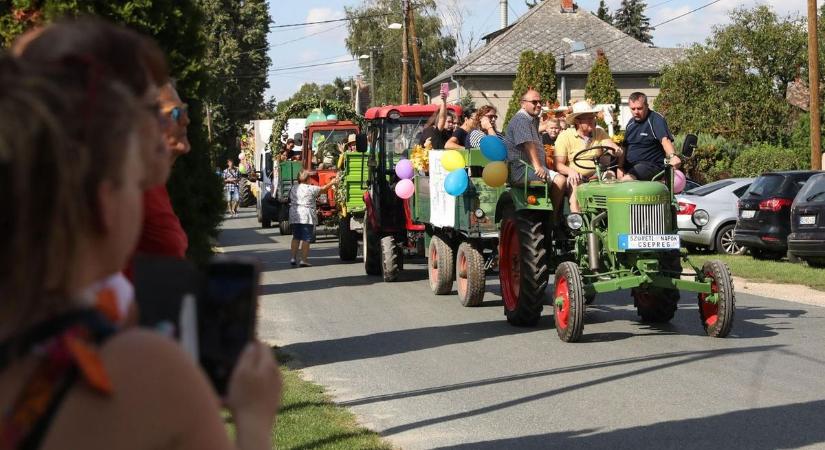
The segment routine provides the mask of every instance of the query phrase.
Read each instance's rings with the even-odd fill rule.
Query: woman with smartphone
[[[0,407],[5,412],[0,421],[3,448],[68,448],[101,449],[198,448],[233,449],[225,430],[218,398],[203,373],[175,342],[157,334],[133,328],[119,331],[94,307],[103,291],[92,287],[121,269],[133,252],[140,231],[142,195],[151,178],[140,137],[144,130],[140,118],[146,109],[157,111],[157,105],[146,104],[119,80],[106,58],[82,49],[47,64],[29,64],[0,55],[0,190],[13,214],[0,215],[0,230],[10,243],[0,257]],[[280,389],[278,370],[266,345],[251,342],[242,354],[232,374],[225,403],[234,415],[238,448],[247,449],[268,448]],[[131,54],[138,40],[126,30],[100,24],[96,37],[103,37],[110,56]],[[139,72],[143,61],[133,60],[133,72]]]

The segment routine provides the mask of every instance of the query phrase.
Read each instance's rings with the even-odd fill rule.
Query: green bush
[[[697,147],[692,157],[684,162],[683,169],[688,177],[703,184],[709,183],[717,180],[731,177],[731,167],[741,149],[740,144],[721,137],[699,132]],[[676,135],[674,146],[680,152],[685,135]]]
[[[740,153],[731,166],[731,175],[735,177],[750,177],[757,176],[765,172],[775,171],[807,169],[810,164],[808,150],[804,148],[788,148],[776,146],[768,144],[759,144],[745,149]]]

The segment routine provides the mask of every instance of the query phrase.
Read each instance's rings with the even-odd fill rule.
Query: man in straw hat
[[[580,184],[588,182],[595,177],[595,164],[590,162],[593,158],[602,155],[602,149],[590,149],[591,147],[603,145],[614,149],[616,156],[621,159],[621,150],[612,140],[604,129],[596,126],[596,115],[599,111],[595,109],[586,101],[579,101],[573,104],[571,113],[567,115],[566,120],[570,127],[561,132],[556,140],[554,153],[556,170],[567,177],[570,208],[571,212],[579,212],[580,208],[576,196],[577,188]],[[573,162],[577,156],[582,167]],[[623,175],[620,170],[619,177]]]
[[[675,154],[674,139],[664,117],[660,114],[649,109],[647,96],[640,92],[634,92],[629,97],[629,106],[633,117],[625,128],[625,140],[627,151],[625,165],[625,180],[650,180],[665,168],[665,160],[671,165],[678,168],[682,162]]]
[[[507,158],[509,165],[509,180],[511,184],[520,185],[525,182],[525,169],[528,169],[528,181],[543,181],[549,183],[551,196],[555,212],[559,211],[564,194],[565,186],[565,178],[558,173],[546,167],[544,148],[538,131],[542,100],[539,92],[533,89],[528,89],[521,98],[521,108],[509,121],[504,141],[507,148]],[[523,162],[529,163],[530,167],[526,167]]]

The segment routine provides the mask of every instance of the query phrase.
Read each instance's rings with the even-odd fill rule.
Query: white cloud
[[[307,36],[317,34],[319,39],[335,39],[337,41],[343,39],[347,36],[347,23],[342,21],[340,22],[335,22],[312,25],[307,26],[304,31]],[[344,11],[335,10],[328,8],[313,8],[308,11],[305,22],[318,22],[345,18]]]

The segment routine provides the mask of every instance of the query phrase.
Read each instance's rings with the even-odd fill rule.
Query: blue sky
[[[274,95],[278,101],[288,98],[305,82],[327,83],[338,77],[347,79],[359,73],[358,65],[347,52],[344,42],[347,35],[347,21],[334,23],[293,28],[273,28],[269,38],[271,63],[269,79],[270,87],[266,93],[267,98]],[[753,0],[721,0],[712,5],[654,30],[654,44],[661,47],[687,46],[694,42],[700,42],[708,36],[713,26],[727,23],[727,12],[738,6],[771,5],[779,14],[806,15],[806,0],[759,1]],[[499,28],[499,0],[436,0],[446,30],[458,35],[462,57],[472,42],[477,42],[480,37]],[[275,25],[320,21],[344,17],[344,6],[359,6],[363,1],[353,0],[269,0],[270,13]],[[713,0],[647,0],[648,8],[646,12],[653,25],[686,13]],[[527,10],[524,0],[508,0],[508,22],[512,23]],[[584,10],[595,11],[598,7],[599,0],[575,0]],[[276,69],[348,60],[346,63],[287,70]],[[605,0],[612,13],[619,5],[621,0]]]

